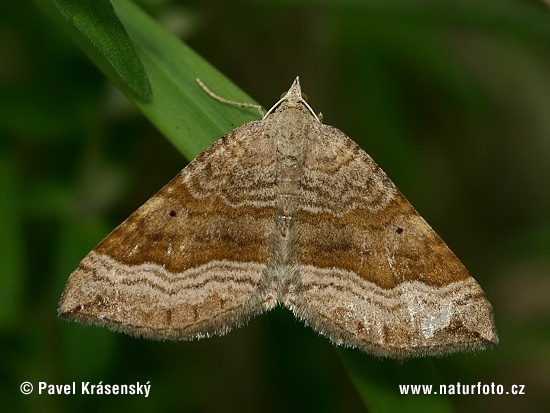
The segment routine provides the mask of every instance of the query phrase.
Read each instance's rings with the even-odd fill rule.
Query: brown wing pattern
[[[397,357],[451,352],[463,349],[483,348],[497,341],[491,306],[479,286],[452,252],[396,188],[385,174],[364,151],[339,130],[328,126],[322,126],[305,165],[303,181],[304,193],[315,193],[317,197],[304,198],[297,214],[299,262],[301,278],[295,292],[286,298],[287,305],[308,324],[337,343],[355,346],[378,355]]]
[[[84,259],[70,277],[61,301],[59,314],[88,323],[98,324],[129,333],[159,339],[188,339],[215,334],[222,334],[256,314],[274,305],[276,301],[267,288],[270,235],[273,231],[275,189],[270,168],[274,168],[273,157],[257,140],[262,138],[258,123],[251,123],[235,130],[211,146],[109,235]],[[254,162],[247,163],[251,150],[256,156]]]

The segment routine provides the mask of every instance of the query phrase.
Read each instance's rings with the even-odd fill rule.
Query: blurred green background
[[[63,322],[56,318],[57,303],[69,274],[96,243],[177,173],[188,162],[101,73],[67,35],[30,2],[3,0],[0,4],[0,258],[1,405],[3,411],[198,411],[382,411],[369,406],[350,366],[357,361],[374,382],[425,383],[423,369],[432,368],[439,383],[467,383],[525,384],[525,396],[454,396],[440,404],[441,411],[543,411],[550,403],[550,11],[544,1],[509,0],[489,1],[280,1],[185,1],[151,0],[137,2],[156,19],[267,108],[275,102],[298,74],[314,110],[323,112],[325,124],[335,125],[359,143],[373,157],[476,277],[493,305],[501,343],[495,350],[402,364],[376,360],[355,350],[339,350],[279,308],[224,336],[196,342],[161,343],[135,339],[102,329]],[[109,383],[152,382],[150,398],[126,396],[67,396],[21,395],[19,385],[24,381],[58,384],[85,381]],[[399,401],[398,389],[393,383],[382,389]]]

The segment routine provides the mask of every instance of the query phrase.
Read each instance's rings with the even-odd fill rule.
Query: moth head
[[[318,117],[310,106],[307,102],[307,96],[302,93],[300,84],[299,77],[297,76],[288,91],[284,93],[277,103],[268,111],[264,117],[264,119],[272,113],[284,106],[289,107],[303,107],[318,121],[320,121]]]

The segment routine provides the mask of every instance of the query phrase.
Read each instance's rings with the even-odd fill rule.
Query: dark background
[[[442,383],[467,383],[525,384],[525,396],[456,396],[451,399],[457,411],[541,411],[550,404],[550,296],[550,11],[543,1],[299,1],[192,1],[142,0],[144,8],[266,107],[272,105],[299,74],[312,107],[324,114],[324,121],[341,129],[365,148],[472,272],[493,304],[501,343],[495,350],[434,360]],[[56,318],[57,303],[69,274],[96,243],[187,164],[185,159],[147,122],[66,37],[30,2],[4,0],[0,5],[0,319],[1,377],[0,402],[4,411],[232,411],[363,411],[363,402],[332,344],[294,320],[289,312],[278,309],[223,337],[188,343],[161,343],[138,340],[97,328],[62,322]],[[152,382],[151,397],[22,396],[18,387],[23,381],[57,384],[85,381],[109,383]]]

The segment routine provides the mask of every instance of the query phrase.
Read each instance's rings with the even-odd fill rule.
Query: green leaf
[[[55,0],[55,5],[49,0],[35,1],[57,24],[61,26],[86,53],[93,62],[116,84],[129,95],[143,101],[150,101],[152,97],[152,91],[147,75],[131,41],[124,27],[118,18],[109,0]]]
[[[233,107],[215,101],[197,85],[196,78],[200,78],[210,89],[225,98],[237,101],[255,103],[252,99],[179,39],[165,29],[129,0],[75,2],[67,0],[56,0],[60,10],[53,5],[53,0],[35,1],[59,25],[68,28],[80,46],[101,70],[118,85],[127,96],[183,155],[191,159],[208,147],[214,140],[237,126],[258,118],[257,110]]]
[[[154,98],[151,102],[146,103],[133,99],[135,103],[154,125],[190,160],[205,149],[216,139],[237,126],[258,118],[258,110],[237,108],[215,101],[198,86],[195,79],[199,78],[211,89],[222,97],[241,102],[254,102],[250,97],[234,85],[222,74],[187,46],[179,39],[170,33],[128,0],[113,0],[112,4],[128,32],[145,67],[153,88]]]

